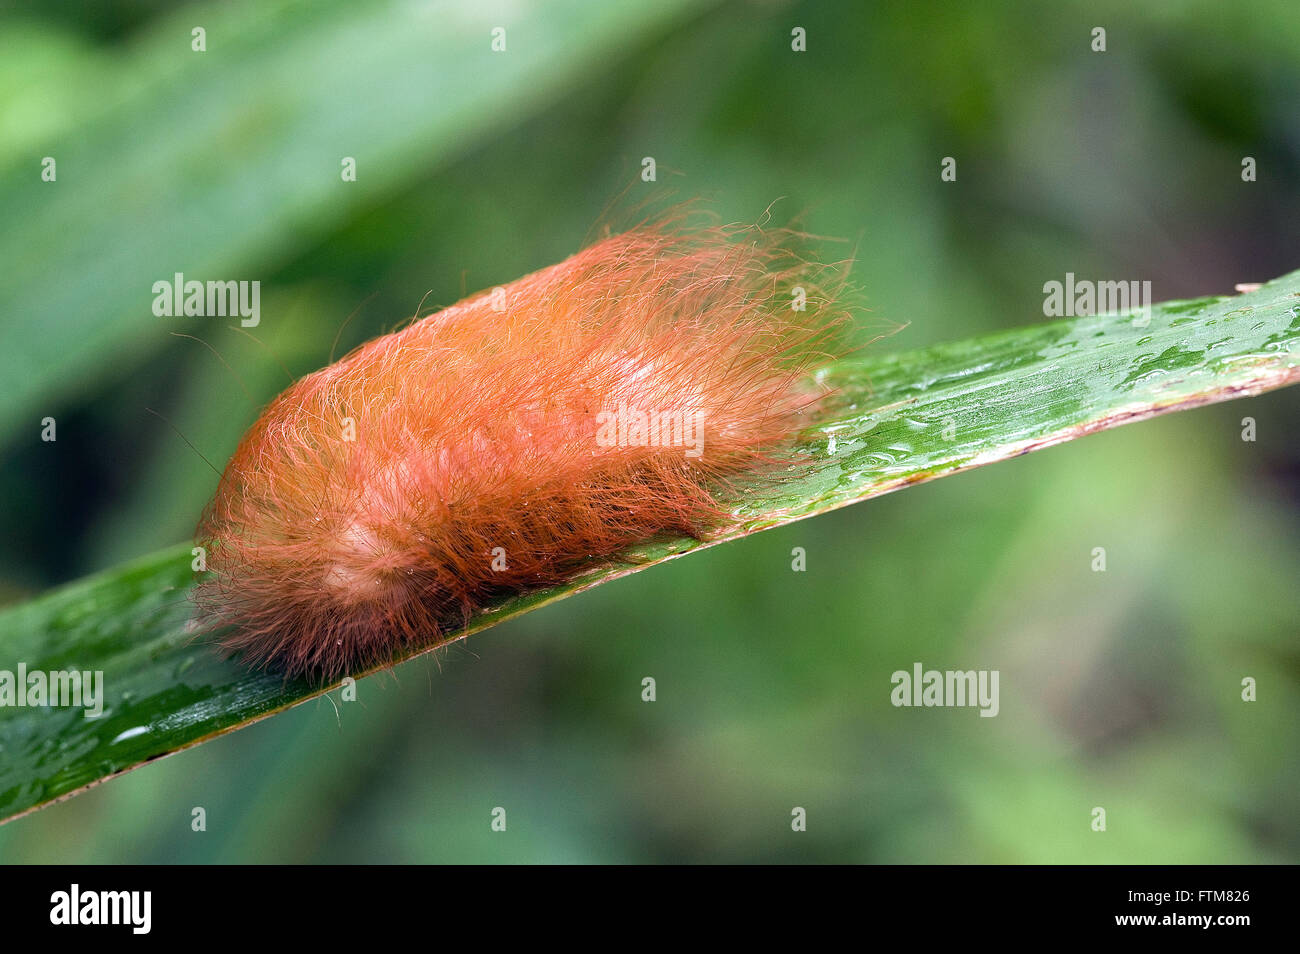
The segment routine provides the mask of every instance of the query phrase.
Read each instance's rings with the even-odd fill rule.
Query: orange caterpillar
[[[363,345],[345,358],[294,383],[268,406],[235,451],[197,530],[216,576],[199,587],[197,601],[207,622],[231,625],[221,644],[254,664],[325,678],[392,661],[401,651],[428,645],[496,597],[564,581],[597,561],[658,533],[703,535],[727,520],[726,479],[760,469],[799,431],[820,396],[807,371],[837,351],[843,317],[817,279],[826,272],[799,261],[786,247],[791,233],[647,224],[598,242],[557,265],[472,297]]]

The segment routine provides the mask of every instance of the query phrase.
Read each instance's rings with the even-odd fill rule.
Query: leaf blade
[[[1242,296],[1167,303],[1153,309],[1149,325],[1136,324],[1134,315],[1101,315],[1030,326],[919,351],[842,360],[823,372],[839,392],[828,418],[802,435],[781,479],[739,487],[733,523],[705,541],[686,538],[648,542],[571,583],[506,600],[442,642],[443,646],[516,616],[669,559],[919,483],[1030,452],[1147,417],[1271,390],[1300,381],[1300,270]],[[164,755],[172,754],[321,695],[324,689],[244,668],[220,657],[192,631],[188,596],[194,577],[188,543],[62,588],[31,602],[0,612],[0,666],[26,664],[29,670],[103,670],[107,705],[101,719],[84,719],[81,709],[0,707],[0,819],[16,817]]]

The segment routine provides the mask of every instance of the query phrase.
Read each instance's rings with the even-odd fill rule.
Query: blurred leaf
[[[395,0],[385,3],[258,1],[254,3],[195,5],[165,19],[90,85],[79,57],[58,54],[70,44],[44,44],[38,82],[23,76],[25,96],[0,98],[0,128],[27,149],[0,148],[0,220],[13,225],[0,232],[0,317],[7,347],[0,349],[0,372],[7,398],[0,413],[0,442],[45,402],[61,398],[165,339],[151,310],[154,283],[184,272],[189,278],[255,280],[336,223],[455,155],[479,137],[543,106],[588,71],[607,70],[612,57],[680,18],[700,0],[634,4],[563,0],[537,6],[496,0]],[[67,112],[44,91],[69,87],[98,91],[99,99]],[[57,160],[57,181],[41,181],[42,156]],[[357,181],[341,181],[341,158],[356,158]],[[205,28],[207,52],[191,51],[191,28]],[[491,30],[506,28],[506,52],[493,52]]]
[[[668,559],[931,479],[1018,455],[1150,416],[1267,391],[1300,380],[1300,271],[1243,296],[1168,303],[1155,308],[1146,322],[1136,312],[1064,320],[914,352],[846,360],[822,372],[839,394],[822,422],[804,433],[778,479],[738,488],[733,522],[707,541],[684,538],[654,541],[629,549],[621,561],[598,568],[571,583],[502,601],[441,646],[531,610]],[[5,708],[0,711],[0,816],[14,816],[112,776],[320,695],[325,690],[222,660],[191,628],[190,586],[193,582],[188,544],[71,585],[0,615],[0,644],[10,670],[104,672],[104,714],[88,720],[78,708]]]

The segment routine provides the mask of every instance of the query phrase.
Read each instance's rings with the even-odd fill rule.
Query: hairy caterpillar
[[[659,223],[606,238],[553,266],[461,302],[361,346],[342,360],[296,381],[265,409],[232,456],[197,530],[216,575],[196,591],[203,618],[229,626],[221,645],[252,663],[325,678],[390,660],[402,649],[427,645],[497,596],[564,581],[599,559],[662,532],[702,535],[728,519],[721,494],[729,477],[760,470],[800,428],[823,393],[809,381],[809,370],[842,347],[844,314],[834,305],[839,278],[794,256],[791,233]]]

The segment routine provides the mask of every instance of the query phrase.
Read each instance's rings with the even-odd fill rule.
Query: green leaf
[[[0,232],[0,314],[7,322],[0,366],[7,396],[0,408],[0,442],[38,410],[168,340],[152,310],[153,284],[183,272],[189,279],[260,280],[299,246],[446,162],[492,130],[517,122],[620,54],[704,5],[698,0],[629,4],[590,0],[555,0],[542,6],[457,0],[436,3],[254,0],[245,3],[194,5],[162,21],[119,56],[104,56],[93,71],[61,42],[30,61],[38,76],[0,69],[0,82],[20,83],[17,94],[0,85],[0,222],[13,224]],[[79,90],[64,109],[51,108],[49,90]],[[41,181],[41,156],[57,160],[57,181]],[[492,52],[492,29],[506,24],[506,53]],[[341,158],[356,158],[356,182],[341,181]],[[191,50],[191,28],[206,29],[206,53]],[[19,45],[0,41],[0,55]],[[32,117],[28,128],[9,117]]]
[[[654,541],[629,549],[622,558],[565,585],[506,600],[439,644],[444,645],[523,613],[670,558],[918,483],[1042,448],[1146,417],[1267,391],[1300,380],[1300,270],[1239,297],[1174,302],[1155,307],[1146,322],[1138,312],[1058,321],[909,353],[859,356],[828,367],[823,373],[839,392],[824,421],[805,432],[778,480],[739,488],[734,522],[707,541],[684,538]],[[103,671],[104,713],[91,720],[78,708],[0,706],[0,817],[13,817],[157,758],[186,748],[317,696],[324,688],[247,670],[236,661],[224,660],[190,626],[191,553],[188,544],[71,585],[0,614],[0,669]]]

